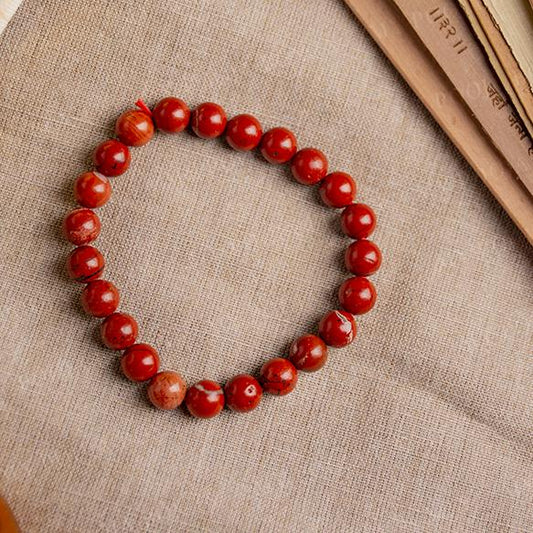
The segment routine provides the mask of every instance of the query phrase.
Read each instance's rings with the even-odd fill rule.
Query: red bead
[[[234,377],[226,384],[224,389],[225,393],[227,406],[232,410],[238,412],[247,412],[256,408],[260,401],[262,396],[262,389],[259,383],[253,376],[242,374]]]
[[[269,162],[273,164],[282,164],[288,162],[295,155],[297,148],[297,142],[293,133],[289,130],[285,128],[277,127],[266,132],[261,139],[260,150],[264,158]]]
[[[105,176],[112,177],[118,176],[122,174],[128,169],[131,159],[128,147],[124,144],[114,139],[110,139],[97,146],[93,155],[93,161],[97,171]]]
[[[152,119],[149,114],[143,111],[135,109],[130,109],[121,114],[117,120],[115,126],[115,132],[119,140],[126,145],[137,147],[145,145],[152,139],[154,132],[154,125]]]
[[[344,311],[334,310],[325,315],[320,322],[319,327],[319,332],[320,336],[327,345],[338,348],[346,346],[352,342],[356,335],[356,326],[355,321],[352,315]]]
[[[97,249],[91,246],[85,245],[76,248],[71,252],[67,258],[67,270],[70,277],[76,281],[84,283],[98,279],[102,274],[105,263],[103,256]]]
[[[157,408],[164,410],[172,410],[177,408],[184,400],[186,392],[186,384],[181,375],[176,372],[170,371],[162,371],[154,376],[151,380],[147,388],[148,397],[153,405]]]
[[[153,119],[157,128],[166,133],[173,134],[181,132],[188,126],[190,118],[190,110],[186,103],[181,99],[173,97],[167,97],[157,103],[153,110]]]
[[[101,318],[108,316],[115,312],[119,304],[119,292],[113,283],[105,280],[95,280],[87,284],[83,290],[81,296],[81,303],[86,313],[96,317]]]
[[[72,211],[65,216],[62,227],[65,238],[70,242],[76,245],[82,245],[87,244],[95,240],[99,235],[101,228],[100,218],[92,210],[85,208],[80,208]]]
[[[97,172],[85,172],[76,179],[74,186],[74,194],[77,202],[84,207],[89,208],[95,208],[103,206],[109,199],[111,195],[111,186],[109,180],[104,175]]]
[[[242,114],[234,117],[228,122],[226,130],[226,139],[229,145],[236,150],[243,151],[250,151],[257,147],[261,139],[262,131],[261,125],[257,119],[251,115],[247,114]]]
[[[323,201],[327,206],[335,208],[341,208],[351,204],[354,202],[356,194],[356,186],[355,182],[351,176],[344,172],[333,172],[326,176],[320,185],[319,190],[320,195]]]
[[[320,150],[312,148],[304,148],[296,153],[291,162],[291,170],[294,177],[299,183],[306,185],[312,185],[317,183],[323,179],[327,174],[328,164],[326,157]]]
[[[125,376],[132,381],[137,382],[147,381],[157,374],[159,367],[159,359],[157,351],[150,345],[141,343],[132,345],[126,349],[121,359],[121,367]]]
[[[265,392],[277,395],[285,395],[289,393],[295,388],[298,377],[297,370],[293,364],[287,359],[276,357],[266,362],[262,367],[260,371],[260,382]]]
[[[345,255],[345,260],[346,268],[352,273],[358,276],[367,276],[376,272],[379,268],[381,264],[382,258],[380,250],[374,242],[364,239],[362,240],[354,241],[347,249]]]
[[[293,342],[289,351],[289,359],[299,371],[313,372],[322,368],[326,362],[328,357],[327,346],[321,338],[315,335],[307,334],[300,337]]]
[[[226,115],[222,107],[217,104],[209,102],[201,104],[194,109],[191,116],[191,125],[192,129],[197,136],[201,138],[208,139],[215,138],[221,135],[224,131],[227,121]]]
[[[340,303],[349,313],[357,315],[366,313],[372,309],[375,303],[377,295],[374,285],[371,281],[364,277],[353,277],[348,279],[340,286],[338,295]]]
[[[135,343],[138,333],[138,325],[134,318],[127,314],[118,312],[110,315],[101,323],[101,336],[105,345],[111,349],[116,350],[122,350],[131,346]]]
[[[376,223],[376,216],[373,210],[368,205],[361,203],[357,203],[348,206],[343,211],[341,215],[341,226],[344,233],[348,236],[354,239],[364,239],[369,237],[375,229]]]
[[[223,408],[225,403],[224,394],[222,388],[218,383],[208,380],[202,380],[189,387],[186,394],[185,401],[187,407],[192,416],[199,418],[211,418],[219,414]]]

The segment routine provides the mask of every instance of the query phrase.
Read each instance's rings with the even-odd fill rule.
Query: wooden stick
[[[495,148],[476,121],[472,119],[471,112],[457,93],[447,77],[436,64],[417,36],[411,29],[402,15],[389,0],[345,0],[347,4],[441,126],[520,229],[529,241],[533,245],[533,200],[500,153]]]

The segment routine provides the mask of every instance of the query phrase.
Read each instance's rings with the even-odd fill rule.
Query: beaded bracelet
[[[136,103],[137,109],[126,110],[117,120],[115,130],[117,139],[109,139],[97,146],[93,154],[94,170],[80,175],[73,184],[75,197],[80,207],[67,214],[63,222],[63,231],[67,240],[77,246],[67,257],[67,270],[72,279],[85,284],[81,297],[82,306],[87,313],[103,320],[100,327],[103,342],[109,349],[122,350],[121,367],[126,377],[135,382],[149,381],[147,388],[148,397],[155,407],[166,410],[176,409],[184,401],[191,415],[201,418],[213,418],[226,406],[235,412],[247,412],[256,408],[264,392],[285,396],[295,388],[299,372],[314,372],[323,367],[328,356],[328,347],[340,348],[349,345],[356,337],[356,324],[353,316],[368,312],[374,305],[376,298],[375,286],[367,277],[377,271],[381,263],[381,253],[377,245],[368,239],[375,227],[376,218],[372,209],[365,204],[355,203],[356,185],[352,177],[344,172],[327,173],[328,161],[320,149],[306,148],[297,151],[296,137],[287,129],[278,126],[263,134],[261,125],[256,118],[248,114],[237,115],[227,122],[225,111],[215,103],[202,103],[191,112],[185,102],[170,96],[162,100],[151,110],[140,100]],[[189,125],[197,136],[204,139],[213,139],[223,134],[231,147],[239,151],[250,151],[258,147],[265,160],[275,165],[289,163],[294,179],[307,186],[318,184],[321,199],[329,207],[342,208],[341,225],[343,232],[354,240],[345,251],[345,264],[350,273],[355,274],[340,285],[338,296],[343,310],[329,311],[319,323],[318,334],[304,334],[291,344],[287,358],[275,357],[262,366],[258,379],[246,374],[237,375],[222,387],[214,381],[202,380],[187,388],[184,379],[176,372],[168,370],[160,371],[159,353],[149,344],[137,343],[138,325],[133,316],[117,310],[119,303],[119,292],[114,284],[101,278],[104,268],[104,258],[96,248],[90,245],[100,234],[101,223],[94,209],[102,206],[110,199],[111,189],[109,178],[123,174],[130,165],[130,147],[141,147],[151,140],[156,128],[167,134],[178,134]]]

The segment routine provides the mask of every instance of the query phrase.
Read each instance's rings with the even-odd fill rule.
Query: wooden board
[[[526,0],[481,0],[488,13],[504,39],[520,68],[529,82],[530,88],[533,89],[533,20],[531,13],[530,6]]]
[[[437,7],[428,7],[428,0],[393,0],[433,57],[442,68],[481,126],[527,188],[533,195],[533,141],[520,119],[504,98],[504,90],[489,64],[482,49],[465,19],[461,10],[453,0],[440,0]]]
[[[530,123],[533,119],[533,95],[529,82],[522,71],[520,66],[492,18],[481,0],[469,0],[470,5],[489,42],[494,54],[489,54],[489,59],[493,59],[499,61],[517,96],[525,112]]]
[[[515,60],[506,54],[504,58],[495,51],[487,33],[481,21],[476,14],[473,6],[476,4],[477,9],[484,9],[483,4],[478,0],[459,0],[459,4],[463,10],[473,30],[484,49],[487,56],[498,78],[514,107],[524,124],[530,135],[533,136],[533,123],[530,118],[530,112],[533,108],[526,110],[522,101],[527,105],[533,106],[533,95],[529,94],[529,89],[528,84],[524,84],[516,79],[514,84],[506,72],[511,68],[515,68],[516,64],[510,64]],[[495,30],[490,16],[488,21],[491,27],[487,28],[487,31]],[[507,71],[505,65],[501,62],[507,60]],[[483,19],[483,23],[487,23],[487,19]]]
[[[402,15],[389,0],[345,0],[347,4],[441,126],[520,229],[529,241],[533,245],[533,198],[526,190],[501,154],[494,146],[481,127],[472,117],[471,112],[441,69],[435,64],[434,60]]]

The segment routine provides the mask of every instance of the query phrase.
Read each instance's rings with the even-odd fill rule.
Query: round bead
[[[90,243],[96,239],[100,233],[101,227],[101,223],[99,217],[92,210],[85,208],[80,208],[72,211],[65,216],[62,227],[65,238],[70,242],[78,246]]]
[[[343,211],[341,215],[341,223],[342,231],[348,236],[354,239],[364,239],[369,237],[375,229],[376,223],[376,216],[373,210],[368,205],[361,203],[357,203],[348,206]]]
[[[319,335],[327,345],[338,348],[345,347],[353,341],[356,335],[356,325],[352,315],[344,311],[338,310],[334,310],[325,315],[320,322],[319,327]]]
[[[186,391],[186,384],[181,375],[173,371],[162,371],[154,376],[151,380],[147,388],[148,397],[153,405],[157,408],[164,410],[173,410],[180,406],[185,397]]]
[[[289,352],[289,356],[290,360],[298,370],[306,372],[314,372],[322,368],[326,363],[328,355],[327,346],[321,338],[315,335],[310,334],[306,334],[295,340],[291,345]]]
[[[126,349],[121,359],[121,367],[125,376],[132,381],[137,382],[147,381],[157,374],[159,367],[159,357],[157,352],[151,345],[141,343],[132,345]]]
[[[181,132],[188,126],[190,118],[190,110],[186,103],[181,99],[173,97],[167,97],[157,103],[153,110],[153,119],[157,128],[162,131],[169,134],[175,134]]]
[[[76,281],[84,283],[98,279],[102,274],[105,264],[102,254],[94,247],[88,245],[84,245],[74,249],[67,258],[67,270],[70,277]]]
[[[351,204],[354,202],[356,194],[356,186],[355,182],[351,176],[344,172],[334,172],[327,175],[321,183],[319,188],[319,192],[322,200],[327,206],[335,208],[341,208]]]
[[[218,383],[208,380],[202,380],[189,387],[186,394],[185,403],[192,416],[199,418],[211,418],[219,414],[222,410],[225,404],[224,393],[221,387]]]
[[[273,164],[282,164],[288,162],[295,155],[297,148],[297,143],[296,138],[290,130],[280,127],[279,127],[268,130],[262,137],[260,145],[260,150],[264,158],[269,162]]]
[[[250,151],[257,147],[261,139],[262,133],[262,129],[258,120],[250,114],[242,114],[234,117],[228,122],[226,130],[226,139],[229,145],[236,150],[241,151]]]
[[[262,389],[259,383],[253,376],[242,374],[234,377],[226,384],[224,389],[227,406],[232,410],[238,412],[247,412],[255,409],[258,405],[262,397]]]
[[[211,102],[207,102],[201,104],[194,109],[191,116],[191,125],[192,129],[197,136],[201,138],[208,139],[215,138],[221,135],[224,131],[227,121],[226,115],[222,107],[217,104]]]
[[[154,132],[154,125],[151,117],[146,112],[135,109],[130,109],[121,114],[117,120],[115,126],[115,132],[119,140],[126,145],[137,147],[145,145],[152,139]]]
[[[101,318],[108,316],[115,312],[119,304],[119,291],[113,283],[105,280],[95,280],[87,284],[83,290],[81,296],[81,304],[86,313],[96,317]]]
[[[320,150],[312,148],[304,148],[296,153],[291,162],[291,171],[295,179],[300,183],[306,185],[312,185],[317,183],[323,179],[327,174],[328,164],[326,157]]]
[[[128,147],[124,144],[114,139],[110,139],[97,146],[93,155],[93,161],[97,171],[105,176],[112,177],[118,176],[126,172],[129,166],[131,158]]]
[[[137,323],[133,317],[124,313],[117,312],[108,316],[101,324],[101,336],[104,343],[108,348],[115,350],[122,350],[131,346],[135,343],[138,333],[138,327]]]
[[[364,314],[371,310],[375,303],[377,295],[375,288],[372,282],[365,277],[353,277],[348,279],[340,286],[338,294],[339,300],[341,304],[349,313],[357,315]]]
[[[277,395],[285,395],[291,392],[295,387],[298,379],[297,370],[293,364],[287,359],[276,357],[266,362],[262,367],[260,371],[260,382],[265,392]]]
[[[362,240],[354,241],[347,249],[345,255],[345,260],[346,268],[352,273],[358,276],[367,276],[376,272],[379,268],[381,264],[382,258],[380,250],[374,242],[364,239]]]
[[[102,206],[107,203],[111,195],[111,185],[108,179],[104,175],[97,172],[85,172],[76,179],[74,186],[74,194],[77,202],[84,207],[89,208],[97,208]]]

